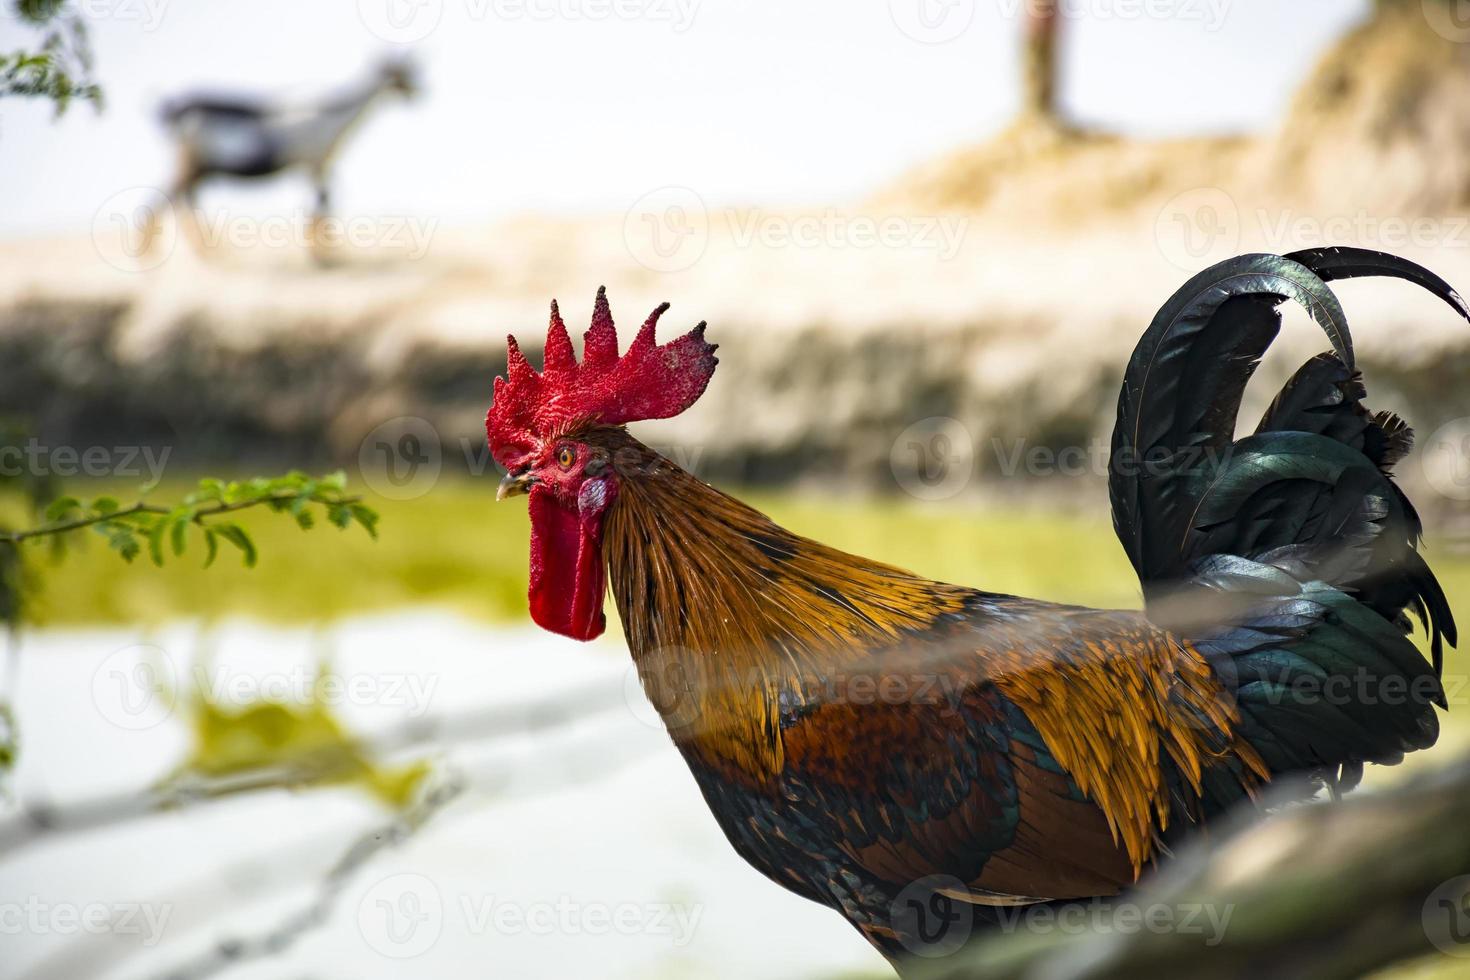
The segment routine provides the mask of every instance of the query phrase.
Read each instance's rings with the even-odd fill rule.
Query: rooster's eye
[[[575,451],[569,446],[564,446],[559,450],[557,459],[560,466],[565,469],[570,468],[575,461],[576,457]]]

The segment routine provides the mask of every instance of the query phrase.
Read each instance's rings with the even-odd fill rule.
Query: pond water
[[[315,662],[325,653],[338,681],[316,693],[355,734],[398,746],[393,762],[429,759],[468,787],[401,843],[371,843],[317,921],[272,955],[244,958],[223,973],[231,977],[827,977],[885,973],[887,967],[840,917],[773,886],[734,855],[636,684],[620,642],[581,645],[529,629],[497,629],[434,611],[359,618],[310,630],[234,622],[208,628],[186,622],[147,633],[122,629],[33,631],[24,637],[14,695],[22,748],[10,793],[22,805],[50,804],[64,817],[59,829],[17,840],[13,815],[0,820],[0,978],[203,976],[222,957],[282,938],[321,895],[322,882],[351,846],[394,822],[391,811],[360,786],[254,792],[131,819],[119,818],[131,796],[164,778],[189,754],[195,736],[188,704],[168,694],[202,684],[226,707],[263,697],[301,709],[310,703]],[[90,807],[103,815],[91,830],[64,829]],[[425,742],[419,725],[440,724]]]

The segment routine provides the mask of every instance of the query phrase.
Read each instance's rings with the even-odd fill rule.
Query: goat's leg
[[[190,174],[177,184],[172,194],[173,208],[180,230],[187,239],[195,253],[204,256],[207,251],[207,244],[200,225],[197,204],[197,190],[202,178],[197,174]]]
[[[313,177],[315,197],[315,202],[307,237],[309,249],[313,260],[320,265],[330,264],[334,259],[332,252],[333,240],[327,225],[331,217],[330,208],[330,179],[324,171],[317,171]]]
[[[148,205],[146,216],[141,223],[140,236],[136,254],[143,257],[151,257],[158,246],[164,211],[173,211],[176,221],[183,221],[179,214],[179,203],[182,198],[192,193],[192,185],[199,179],[197,170],[186,152],[180,152],[176,176],[163,203],[157,207]]]

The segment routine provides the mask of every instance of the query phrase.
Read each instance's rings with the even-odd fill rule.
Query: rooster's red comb
[[[583,424],[619,425],[634,421],[670,418],[690,407],[704,391],[718,362],[713,355],[716,347],[704,341],[704,321],[682,337],[660,346],[654,341],[657,320],[670,306],[665,302],[650,314],[626,353],[619,357],[617,337],[605,290],[598,289],[591,325],[584,336],[584,357],[577,363],[569,334],[553,299],[542,372],[537,372],[523,356],[513,335],[508,338],[508,378],[495,377],[492,403],[486,421],[489,444],[495,460],[508,469],[516,469],[543,440]]]

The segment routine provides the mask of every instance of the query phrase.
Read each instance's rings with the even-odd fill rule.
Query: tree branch
[[[953,957],[907,964],[903,976],[937,980],[1067,977],[1076,980],[1118,980],[1141,976],[1187,976],[1194,980],[1224,980],[1253,975],[1324,978],[1358,977],[1391,964],[1439,950],[1470,957],[1470,877],[1470,798],[1470,757],[1447,768],[1418,776],[1384,792],[1355,794],[1342,801],[1289,806],[1265,818],[1239,819],[1215,838],[1196,843],[1129,895],[1076,904],[1081,913],[1028,915],[1024,909],[1002,910],[1000,931],[978,938]]]
[[[105,514],[95,514],[69,521],[52,524],[18,532],[0,531],[0,543],[18,544],[31,539],[83,529],[94,525],[142,514],[168,516],[176,508],[140,503]],[[293,503],[301,497],[300,493],[285,492],[229,503],[220,503],[199,508],[190,519],[194,523],[204,527],[205,519],[263,505]],[[362,498],[354,496],[318,500],[312,498],[314,503],[352,505],[361,503]]]
[[[469,711],[455,715],[414,719],[381,733],[299,756],[288,766],[272,766],[218,776],[184,775],[147,789],[108,794],[62,804],[31,802],[0,820],[0,863],[39,839],[93,831],[139,820],[161,812],[174,812],[251,793],[327,783],[355,773],[363,754],[379,758],[426,749],[545,731],[625,704],[620,691],[601,686],[533,703]]]

